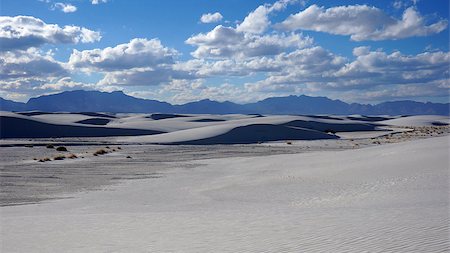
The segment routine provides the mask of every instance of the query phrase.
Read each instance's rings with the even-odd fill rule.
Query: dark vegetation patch
[[[64,152],[68,151],[66,147],[62,146],[58,147],[57,146],[56,151],[58,151]]]
[[[151,115],[146,117],[146,118],[150,118],[154,120],[158,120],[174,118],[185,117],[189,117],[191,116],[176,114],[164,114],[154,113],[156,114],[151,114]]]
[[[382,117],[374,116],[365,116],[357,117],[349,116],[348,119],[353,120],[365,121],[370,122],[374,122],[388,120],[393,118]]]
[[[434,126],[447,126],[450,124],[442,122],[436,122],[438,121],[430,123]]]
[[[95,125],[104,125],[108,124],[111,120],[110,119],[100,118],[90,118],[92,119],[87,119],[75,122],[76,123],[82,124]]]
[[[341,118],[336,117],[321,115],[304,115],[304,116],[313,118],[322,119],[338,120],[344,120]],[[302,116],[301,114],[300,116]]]
[[[227,120],[221,119],[196,119],[198,120],[193,120],[190,122],[222,122]]]

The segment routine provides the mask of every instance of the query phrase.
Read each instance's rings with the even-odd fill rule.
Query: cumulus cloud
[[[300,48],[308,46],[312,44],[312,39],[309,37],[305,37],[300,34],[291,33],[291,34],[256,35],[237,31],[237,29],[230,27],[226,27],[219,25],[206,34],[201,33],[193,36],[187,39],[186,43],[198,47],[192,54],[195,58],[208,58],[241,57],[249,57],[269,55],[274,55],[291,48]]]
[[[80,43],[88,43],[98,41],[101,39],[100,33],[88,29],[83,27],[73,26],[67,26],[61,27],[55,24],[48,24],[37,18],[29,16],[17,16],[13,17],[5,16],[0,16],[0,51],[4,51],[20,49],[26,49],[32,47],[38,47],[46,43],[55,44],[66,44],[70,43],[75,44]]]
[[[295,1],[292,0],[281,0],[272,4],[268,4],[262,5],[258,7],[253,11],[248,14],[245,18],[242,23],[237,26],[236,29],[239,32],[243,32],[256,34],[260,34],[266,31],[271,23],[268,16],[270,13],[284,9],[289,4]]]
[[[73,70],[82,71],[87,73],[96,72],[100,72],[106,75],[99,81],[99,85],[145,86],[150,85],[158,85],[162,83],[168,82],[173,79],[191,78],[188,72],[174,69],[175,59],[179,54],[176,50],[170,48],[164,47],[158,39],[146,39],[136,38],[127,43],[118,45],[114,47],[109,47],[102,49],[85,50],[83,51],[73,50],[67,65]]]
[[[382,40],[393,40],[417,36],[426,36],[442,32],[447,26],[448,20],[441,20],[431,24],[427,24],[424,17],[413,7],[407,8],[404,12],[401,19],[397,19],[388,15],[378,8],[365,5],[341,6],[326,9],[316,5],[312,5],[306,9],[288,17],[285,21],[277,25],[278,28],[290,30],[309,30],[329,33],[339,35],[350,35],[351,39],[356,41],[371,40],[377,41]]]
[[[200,19],[201,22],[204,23],[215,23],[221,21],[223,17],[219,12],[214,12],[216,13],[211,13],[203,14]]]
[[[77,11],[77,7],[69,3],[61,3],[59,2],[54,4],[54,8],[60,10],[65,13],[71,13]]]
[[[102,3],[106,3],[109,1],[107,0],[93,0],[90,2],[94,5],[96,5]]]
[[[128,43],[118,45],[114,47],[109,47],[102,49],[96,49],[80,51],[74,49],[69,60],[69,64],[72,68],[83,69],[86,71],[114,71],[127,69],[148,67],[153,68],[157,67],[158,65],[171,64],[174,62],[174,57],[178,55],[178,51],[163,46],[158,39],[149,39],[135,38]]]
[[[68,90],[87,89],[91,89],[95,87],[95,85],[93,84],[88,83],[78,82],[72,80],[71,77],[64,77],[62,78],[53,82],[46,83],[40,86],[34,89],[47,90],[55,91]]]
[[[308,91],[338,91],[342,93],[354,91],[361,92],[361,99],[363,93],[370,90],[374,92],[383,90],[388,91],[393,90],[401,86],[405,97],[408,85],[413,86],[415,91],[429,88],[434,95],[438,95],[438,91],[442,93],[444,89],[450,87],[448,63],[450,59],[450,52],[427,52],[416,55],[406,55],[396,52],[389,54],[382,51],[371,51],[365,47],[354,48],[356,59],[352,61],[329,52],[319,47],[315,47],[296,51],[282,56],[277,59],[280,63],[286,64],[277,72],[271,72],[266,79],[256,82],[246,84],[247,89],[253,92],[263,92],[279,90],[284,92],[291,86],[291,90],[296,90],[298,85]],[[400,96],[401,92],[396,94]]]
[[[64,64],[53,59],[50,54],[43,54],[39,51],[35,49],[29,49],[25,51],[23,50],[0,52],[0,86],[3,91],[9,91],[13,92],[16,91],[25,92],[36,88],[43,84],[68,75],[68,71],[64,68]]]

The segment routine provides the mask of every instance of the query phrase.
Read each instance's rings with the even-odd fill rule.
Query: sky
[[[375,104],[384,101],[405,100],[449,102],[449,0],[312,1],[302,0],[257,1],[253,0],[155,0],[148,1],[128,0],[0,0],[0,96],[7,99],[26,102],[30,97],[78,89],[108,91],[121,90],[129,95],[179,104],[202,99],[242,103],[253,102],[269,97],[293,95],[325,96],[343,101]]]

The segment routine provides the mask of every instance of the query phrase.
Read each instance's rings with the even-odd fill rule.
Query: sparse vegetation
[[[53,149],[55,148],[54,145],[50,144],[48,144],[47,143],[46,148]]]
[[[25,144],[24,147],[33,148],[33,145],[31,144]]]
[[[130,156],[125,157],[131,159],[133,157]]]
[[[63,160],[67,157],[63,155],[59,155],[57,156],[56,156],[52,159],[55,160]]]
[[[58,147],[57,146],[56,150],[59,151],[65,152],[68,151],[66,147],[62,146]]]
[[[100,150],[95,151],[93,155],[95,156],[107,154],[108,152],[107,151],[103,149],[98,149]]]
[[[71,154],[66,157],[70,159],[74,159],[78,158],[77,155],[73,154]]]
[[[47,157],[43,158],[42,158],[38,160],[38,162],[42,162],[51,161],[51,159]]]
[[[119,150],[123,149],[119,146],[119,147],[116,148]]]
[[[327,129],[323,132],[327,133],[336,134],[337,132],[335,130],[331,129]]]
[[[286,144],[291,145],[292,145],[292,142],[291,141],[287,141]]]

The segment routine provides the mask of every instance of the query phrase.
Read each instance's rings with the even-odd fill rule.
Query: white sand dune
[[[386,125],[399,126],[429,126],[438,125],[436,126],[443,125],[450,125],[450,119],[448,116],[428,115],[421,115],[417,116],[413,116],[403,117],[382,121],[378,122]]]
[[[450,250],[449,229],[449,136],[360,149],[334,152],[321,152],[249,158],[233,158],[197,161],[186,164],[167,164],[161,178],[130,181],[115,187],[88,193],[81,193],[71,198],[33,205],[1,207],[1,252],[144,252],[446,252]],[[131,163],[127,166],[142,166]]]
[[[162,133],[161,131],[144,129],[123,128],[115,127],[107,127],[95,125],[89,125],[77,123],[70,123],[66,121],[78,120],[80,119],[79,115],[74,115],[72,118],[67,115],[61,115],[62,121],[57,121],[54,119],[58,117],[52,117],[52,119],[44,119],[7,112],[0,112],[0,125],[1,123],[0,134],[0,138],[34,138],[85,137],[128,136],[156,134]]]
[[[132,137],[118,137],[117,142],[134,143],[182,144],[242,144],[275,141],[314,140],[340,138],[337,136],[352,136],[344,133],[368,132],[366,134],[357,136],[378,136],[384,134],[382,126],[422,126],[441,125],[450,122],[447,116],[425,116],[395,117],[379,116],[375,117],[355,115],[349,116],[316,115],[306,116],[219,115],[163,114],[122,114],[110,115],[95,113],[56,113],[28,112],[23,115],[9,112],[0,112],[0,118],[4,126],[1,132],[1,138],[65,137],[134,136]],[[28,130],[33,126],[33,131]]]
[[[74,137],[125,136],[135,135],[140,137],[118,138],[118,141],[127,142],[170,144],[239,144],[286,140],[306,140],[333,139],[338,137],[332,134],[327,134],[326,132],[364,131],[375,130],[376,125],[362,121],[346,119],[342,117],[320,116],[272,116],[250,115],[182,115],[160,114],[123,114],[112,117],[108,115],[84,113],[79,114],[71,113],[51,113],[33,112],[21,114],[2,112],[0,116],[5,127],[0,134],[2,138],[62,137]],[[34,131],[27,131],[32,124]]]

